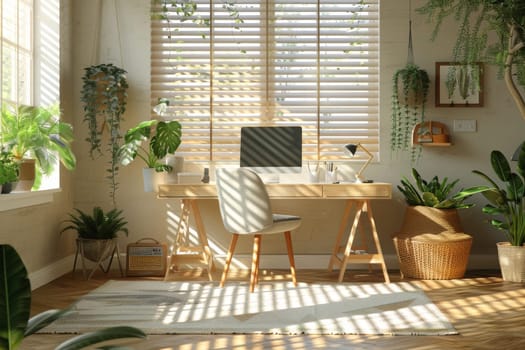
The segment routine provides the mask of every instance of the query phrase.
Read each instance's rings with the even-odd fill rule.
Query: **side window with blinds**
[[[216,161],[239,160],[240,127],[245,126],[268,125],[297,125],[303,127],[303,160],[320,160],[341,159],[343,144],[360,142],[377,157],[379,148],[379,0],[239,0],[232,2],[224,0],[191,0],[196,4],[195,11],[184,18],[172,0],[154,0],[151,11],[161,15],[152,20],[151,92],[152,105],[162,98],[170,101],[165,117],[177,119],[183,124],[183,143],[177,152],[191,160],[211,160]]]

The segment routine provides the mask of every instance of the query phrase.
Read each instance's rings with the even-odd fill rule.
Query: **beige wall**
[[[111,208],[104,170],[108,158],[92,160],[88,157],[88,144],[83,141],[86,136],[86,127],[82,122],[82,108],[79,98],[83,68],[92,64],[109,62],[119,65],[128,71],[129,99],[124,125],[126,129],[149,116],[149,0],[117,1],[119,30],[117,30],[113,1],[105,0],[99,59],[93,55],[97,1],[79,1],[63,0],[63,4],[72,4],[72,22],[73,33],[71,45],[63,44],[63,78],[65,105],[74,121],[77,141],[75,147],[79,162],[77,170],[73,174],[73,185],[69,186],[69,174],[63,178],[63,191],[52,205],[0,213],[3,236],[20,250],[32,271],[62,259],[67,245],[73,245],[67,239],[57,237],[57,224],[69,209],[72,194],[76,208],[89,209],[95,205]],[[477,121],[477,133],[452,133],[453,147],[424,149],[422,159],[415,165],[426,178],[436,174],[441,177],[460,178],[462,187],[480,184],[481,180],[470,172],[474,169],[490,172],[489,153],[496,148],[510,155],[524,137],[525,121],[521,119],[508,94],[502,81],[496,79],[494,67],[486,67],[485,104],[484,108],[434,108],[434,90],[432,86],[427,118],[443,122],[452,129],[453,119],[473,119]],[[391,155],[389,149],[391,78],[395,70],[404,65],[407,57],[408,1],[381,1],[381,160],[373,163],[367,170],[367,176],[377,181],[390,182],[394,185],[394,198],[390,201],[378,201],[373,204],[384,251],[388,256],[388,267],[397,267],[391,236],[400,226],[405,204],[395,188],[401,177],[410,174],[411,164],[408,155]],[[178,201],[157,200],[154,195],[142,191],[141,164],[136,163],[121,169],[117,202],[129,221],[130,235],[122,244],[146,237],[152,237],[169,242],[172,238],[179,207]],[[293,235],[296,254],[304,256],[297,267],[306,266],[309,255],[329,254],[344,204],[337,201],[280,201],[275,203],[276,209],[301,215],[305,224]],[[428,71],[434,82],[434,62],[450,60],[451,41],[453,22],[447,25],[436,42],[430,41],[432,27],[420,15],[413,15],[413,29],[416,63]],[[478,206],[461,212],[465,231],[475,236],[469,268],[497,267],[495,242],[504,239],[502,235],[487,226]],[[217,204],[212,200],[202,203],[203,216],[213,248],[221,253],[227,245],[230,237],[224,230],[219,220]],[[283,252],[281,238],[275,237],[264,243],[264,252]],[[239,252],[247,253],[250,248],[249,242],[240,242]],[[67,65],[68,48],[73,54],[73,65]],[[329,262],[319,259],[321,269]],[[414,8],[424,1],[413,1]]]

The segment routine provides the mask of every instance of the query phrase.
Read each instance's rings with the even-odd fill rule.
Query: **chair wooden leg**
[[[220,282],[220,287],[224,287],[224,286],[226,279],[230,266],[230,265],[236,245],[239,235],[240,234],[233,234],[232,237],[226,259],[225,263],[224,268]]]
[[[291,235],[290,231],[285,231],[284,234],[286,242],[288,255],[290,264],[290,268],[292,277],[292,279],[294,286],[297,286],[295,263],[292,244]]]
[[[257,283],[258,279],[259,268],[260,252],[262,237],[260,234],[256,234],[254,237],[253,249],[252,254],[252,264],[251,268],[250,287],[250,292],[253,292]]]

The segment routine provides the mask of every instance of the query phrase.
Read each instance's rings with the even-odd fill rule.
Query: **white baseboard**
[[[33,290],[42,286],[50,282],[71,271],[73,265],[74,259],[74,255],[70,255],[54,263],[36,271],[29,273],[29,277],[31,284],[31,289]]]
[[[67,273],[71,272],[75,255],[70,255],[50,265],[29,274],[32,290],[42,286]],[[327,269],[330,257],[329,255],[295,255],[296,269]],[[470,255],[467,269],[472,270],[495,269],[499,269],[497,255]],[[267,269],[285,269],[289,268],[288,255],[261,255],[260,267]],[[232,268],[249,268],[251,264],[251,255],[243,254],[233,256]],[[385,262],[389,270],[398,270],[399,266],[397,256],[393,254],[385,255]],[[217,264],[222,267],[224,263],[225,255],[215,256]],[[351,264],[346,268],[351,269],[361,269],[366,268],[366,265]],[[120,260],[121,260],[123,269],[125,269],[125,263],[126,259],[125,254],[121,254]],[[118,269],[118,264],[115,260],[111,267],[113,269]]]

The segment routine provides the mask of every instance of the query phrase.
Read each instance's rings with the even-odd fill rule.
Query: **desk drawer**
[[[217,198],[217,193],[216,188],[214,184],[166,184],[164,185],[159,185],[159,190],[158,197],[161,198]]]
[[[323,186],[324,190],[323,197],[328,198],[344,198],[367,199],[390,199],[392,192],[391,184],[383,183],[364,183],[360,184],[327,184]]]
[[[267,184],[266,187],[270,198],[302,198],[307,199],[312,197],[317,198],[322,198],[322,185],[312,184]]]

